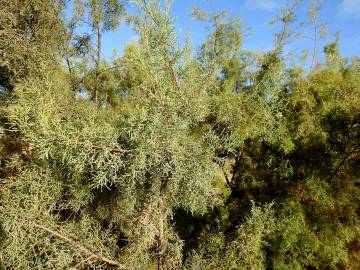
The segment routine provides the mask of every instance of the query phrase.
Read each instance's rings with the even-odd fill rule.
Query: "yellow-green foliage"
[[[360,60],[343,59],[339,53],[337,41],[325,47],[325,61],[309,71],[288,63],[284,46],[287,40],[280,40],[281,33],[277,33],[275,48],[262,54],[245,51],[242,47],[243,34],[240,19],[227,17],[226,13],[208,13],[194,8],[195,17],[210,25],[207,38],[197,51],[192,51],[190,41],[180,46],[171,13],[171,1],[150,1],[134,0],[128,20],[138,35],[139,41],[126,46],[124,55],[109,62],[102,61],[94,68],[90,34],[77,37],[79,19],[76,15],[69,21],[62,17],[63,1],[0,1],[0,86],[0,220],[1,228],[0,269],[126,269],[130,270],[217,269],[357,269],[360,262],[360,173]],[[115,10],[93,10],[92,23],[101,18],[107,31],[119,22],[113,15],[123,6],[119,1],[104,1]],[[295,17],[289,11],[277,21],[284,23],[288,32]],[[95,83],[99,86],[101,102],[95,102]],[[84,6],[77,0],[77,7],[90,8],[95,1],[86,1]],[[289,39],[293,35],[286,31],[282,36]]]
[[[232,238],[228,240],[222,232],[215,232],[205,236],[200,243],[198,250],[191,255],[187,262],[186,269],[225,269],[266,269],[264,248],[267,239],[277,230],[279,226],[276,222],[271,204],[261,207],[253,204],[251,208],[250,215],[241,225],[237,227],[235,232]]]

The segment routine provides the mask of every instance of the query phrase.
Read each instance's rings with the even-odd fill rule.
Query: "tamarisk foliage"
[[[196,51],[192,50],[190,41],[180,44],[171,14],[171,1],[132,0],[128,3],[133,13],[129,14],[129,22],[140,39],[126,46],[124,55],[107,64],[98,54],[94,65],[81,58],[86,53],[74,32],[76,19],[70,26],[64,19],[64,1],[13,1],[5,5],[2,0],[0,35],[0,217],[1,233],[0,266],[5,269],[109,269],[148,270],[191,269],[357,269],[360,264],[360,234],[359,211],[360,189],[360,67],[358,58],[345,59],[339,54],[338,39],[324,47],[325,62],[312,65],[310,72],[286,61],[286,44],[301,35],[291,32],[297,4],[289,7],[276,21],[284,25],[282,32],[276,33],[274,49],[261,54],[242,49],[243,29],[239,18],[229,18],[226,13],[208,13],[194,7],[193,16],[208,24],[208,37]],[[77,8],[103,4],[104,9],[92,9],[93,30],[112,30],[119,22],[116,14],[122,14],[124,6],[115,1],[77,1]],[[95,85],[88,87],[85,74],[95,74]],[[81,68],[75,68],[75,63],[81,63]]]

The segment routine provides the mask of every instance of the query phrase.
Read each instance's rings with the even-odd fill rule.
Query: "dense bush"
[[[305,70],[287,63],[285,55],[286,40],[292,38],[291,26],[294,22],[293,9],[288,9],[277,20],[284,25],[284,32],[278,33],[274,50],[259,55],[242,49],[242,27],[238,19],[194,9],[194,17],[210,24],[208,38],[196,52],[192,51],[189,43],[181,45],[178,40],[168,2],[131,0],[137,12],[127,17],[139,37],[139,42],[126,45],[124,55],[110,63],[100,59],[101,43],[92,49],[88,34],[76,34],[77,25],[86,18],[92,23],[91,30],[101,39],[101,33],[116,28],[119,15],[123,15],[125,5],[117,1],[74,1],[75,15],[67,20],[61,15],[65,7],[62,0],[0,1],[0,81],[1,98],[0,133],[0,196],[1,238],[0,262],[3,269],[261,269],[358,269],[360,262],[360,171],[360,67],[358,58],[346,59],[340,57],[337,40],[324,48],[325,61]]]

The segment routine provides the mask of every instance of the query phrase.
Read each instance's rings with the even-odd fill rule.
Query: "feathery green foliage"
[[[127,45],[123,56],[106,63],[99,56],[95,62],[89,61],[88,32],[80,36],[75,33],[81,16],[73,16],[69,22],[62,17],[64,2],[33,0],[1,3],[4,8],[0,11],[0,84],[1,88],[0,121],[0,209],[1,235],[0,266],[5,269],[189,269],[357,269],[360,262],[359,188],[360,140],[360,71],[358,58],[343,59],[338,50],[338,39],[324,47],[325,63],[318,62],[316,43],[313,59],[317,64],[307,71],[286,61],[286,43],[301,35],[292,31],[298,1],[275,20],[283,24],[283,31],[276,34],[274,49],[261,54],[242,49],[244,33],[239,19],[228,17],[225,12],[214,14],[194,8],[193,16],[208,24],[208,37],[196,51],[192,51],[190,41],[180,45],[174,19],[170,15],[171,1],[128,1],[135,13],[129,15],[129,22],[139,37],[139,41]],[[112,31],[119,23],[119,16],[125,6],[117,1],[77,3],[77,10],[90,7],[92,32]],[[313,5],[310,14],[317,26],[318,6]]]

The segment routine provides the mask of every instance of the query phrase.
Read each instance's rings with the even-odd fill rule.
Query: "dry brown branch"
[[[104,262],[108,264],[108,265],[115,266],[121,269],[126,269],[123,265],[118,262],[90,250],[81,243],[72,239],[71,238],[60,233],[56,231],[50,229],[40,224],[35,224],[34,226],[47,232],[54,236],[63,240],[75,246],[81,251],[85,253],[90,256],[86,259],[86,261],[91,259],[93,258]],[[84,264],[84,261],[80,262]]]
[[[180,84],[178,79],[176,75],[175,69],[173,63],[173,62],[168,53],[166,55],[168,60],[169,66],[170,69],[175,83],[176,87],[179,91],[181,91]]]
[[[103,150],[108,151],[113,154],[118,153],[131,153],[134,151],[132,150],[120,148],[112,148],[104,147],[97,145],[87,145],[86,147],[91,149],[98,150]]]

